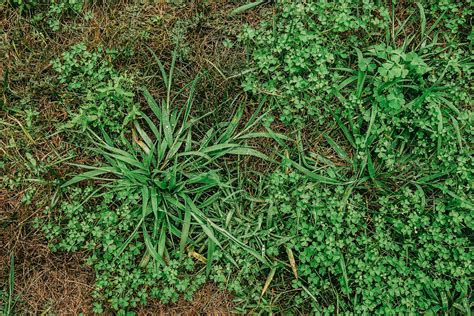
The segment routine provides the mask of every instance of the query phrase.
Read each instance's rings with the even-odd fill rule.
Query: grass
[[[1,132],[0,242],[5,246],[0,252],[0,306],[3,314],[151,313],[193,310],[197,313],[307,314],[318,313],[418,313],[469,314],[472,307],[472,225],[474,165],[472,143],[472,7],[461,1],[360,2],[347,0],[335,4],[316,1],[169,1],[152,4],[12,0],[0,5],[5,42],[0,48],[7,61],[2,69]]]
[[[8,291],[4,293],[4,292],[0,293],[2,294],[2,302],[3,300],[2,309],[2,315],[13,315],[13,311],[15,303],[14,284],[15,284],[14,263],[14,259],[13,255],[11,255],[10,260],[9,274],[8,285]]]

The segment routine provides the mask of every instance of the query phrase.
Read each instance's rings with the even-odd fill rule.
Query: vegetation
[[[4,11],[20,18],[6,35],[8,56],[17,56],[20,48],[34,60],[39,48],[27,49],[14,33],[27,22],[32,38],[40,38],[58,50],[47,55],[47,67],[25,88],[21,71],[23,62],[10,62],[3,72],[2,135],[3,156],[0,161],[5,205],[14,205],[11,196],[21,196],[21,206],[8,208],[0,216],[6,248],[0,257],[6,268],[1,271],[0,306],[3,314],[50,312],[46,304],[33,311],[27,301],[21,271],[15,266],[26,261],[15,236],[38,236],[51,257],[78,253],[79,270],[92,272],[87,296],[93,299],[93,309],[78,301],[78,310],[89,313],[127,314],[197,299],[200,289],[209,284],[233,297],[230,304],[218,312],[298,314],[329,313],[416,313],[469,314],[472,309],[474,178],[474,117],[472,109],[472,5],[467,1],[342,1],[334,2],[277,0],[273,3],[233,1],[220,4],[177,1],[153,5],[116,4],[137,24],[127,27],[123,38],[109,32],[114,25],[103,25],[104,40],[97,33],[63,44],[59,40],[96,22],[97,16],[113,16],[115,7],[83,1],[9,1]],[[35,101],[46,98],[54,109],[35,108]]]

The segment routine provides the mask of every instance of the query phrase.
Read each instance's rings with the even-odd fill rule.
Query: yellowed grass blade
[[[287,247],[286,248],[286,249],[290,264],[294,275],[296,279],[298,279],[298,275],[297,268],[294,256],[292,251],[291,248]]]
[[[270,284],[273,279],[274,275],[276,271],[276,267],[272,268],[268,276],[264,286],[262,290],[261,296],[263,296],[267,290],[270,285]]]

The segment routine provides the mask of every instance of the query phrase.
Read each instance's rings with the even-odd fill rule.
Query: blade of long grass
[[[451,116],[452,121],[455,129],[458,142],[459,149],[462,150],[463,148],[462,139],[460,130],[458,122],[455,118]]]
[[[180,255],[183,256],[188,237],[189,232],[191,224],[191,211],[190,207],[185,200],[185,214],[183,222],[183,228],[182,226],[180,245],[179,243],[180,251]]]
[[[417,7],[418,6],[420,13],[420,17],[421,21],[420,25],[421,31],[421,42],[423,42],[425,38],[426,28],[426,18],[425,11],[421,3],[417,2],[416,3]]]
[[[187,132],[185,144],[185,148],[184,152],[191,152],[192,150],[192,137],[191,130],[190,128]]]
[[[8,297],[8,301],[6,305],[6,309],[5,314],[6,316],[11,315],[13,315],[12,310],[13,312],[13,307],[14,287],[15,280],[14,265],[14,256],[12,252],[10,255],[10,261],[9,278]]]
[[[348,159],[349,161],[349,157],[347,154],[330,136],[325,133],[323,133],[323,136],[336,153],[340,156],[339,157],[347,161]]]
[[[368,171],[370,178],[374,179],[375,177],[375,170],[374,165],[372,160],[371,155],[369,151],[368,150],[366,154],[367,158],[367,163]]]
[[[163,221],[160,230],[160,232],[158,244],[158,250],[157,252],[158,254],[163,260],[165,263],[165,258],[164,254],[166,253],[166,234],[167,226],[165,221]]]
[[[175,49],[172,53],[172,59],[170,68],[169,72],[167,90],[167,100],[166,104],[168,112],[170,111],[171,101],[171,86],[172,86],[174,70],[177,57],[177,53]]]
[[[157,63],[161,72],[162,78],[166,88],[168,89],[168,84],[169,82],[167,74],[165,70],[164,66],[161,61],[155,53],[150,47],[146,46],[147,48],[150,52]]]
[[[140,124],[136,121],[135,120],[134,125],[136,130],[140,136],[143,140],[146,145],[146,150],[145,147],[139,146],[141,147],[145,150],[144,151],[148,153],[150,149],[154,147],[154,143],[153,142],[146,132],[141,128]]]
[[[266,1],[264,0],[258,0],[260,1],[255,1],[238,7],[232,10],[229,14],[230,17],[240,14],[244,12],[252,9],[264,3]]]
[[[225,132],[221,134],[217,141],[219,143],[223,143],[230,139],[234,133],[242,117],[243,113],[243,108],[241,105],[237,110],[232,119],[229,123]],[[234,103],[236,99],[234,99],[232,103]]]
[[[158,193],[155,187],[150,187],[150,199],[152,211],[156,214],[158,211],[158,207],[160,200]]]
[[[291,165],[300,171],[311,179],[312,179],[318,182],[328,184],[335,184],[335,185],[339,184],[343,184],[343,183],[335,179],[320,175],[313,172],[312,172],[301,165],[293,161]]]
[[[298,280],[298,275],[296,263],[292,249],[288,246],[287,245],[286,249],[290,264],[291,267],[294,275],[296,280],[297,278]]]
[[[378,111],[377,105],[373,105],[371,111],[371,115],[368,127],[366,132],[365,143],[367,146],[369,136],[371,135],[371,130],[375,121],[376,116]]]
[[[150,190],[149,190],[148,186],[142,186],[141,194],[142,200],[142,217],[145,217],[147,213],[148,209],[149,198],[150,194]]]
[[[146,88],[143,87],[142,90],[143,90],[143,94],[148,105],[153,112],[156,116],[157,118],[161,118],[161,111],[158,105],[155,100]]]
[[[163,258],[157,251],[149,235],[145,226],[146,225],[142,225],[143,236],[147,251],[149,252],[153,259],[154,259],[160,264],[166,265],[166,264]]]
[[[271,131],[263,132],[256,132],[250,133],[240,136],[236,138],[241,140],[246,139],[263,138],[267,138],[283,140],[288,141],[292,141],[294,140],[284,134],[278,133],[276,133],[270,130]]]
[[[268,275],[261,293],[261,296],[263,296],[269,287],[274,277],[276,271],[276,267],[273,267]]]
[[[226,154],[237,155],[252,156],[268,161],[275,162],[275,161],[266,155],[259,151],[252,148],[246,147],[240,147],[238,148],[234,148],[227,151]]]
[[[166,139],[162,139],[162,141],[158,144],[157,145],[157,151],[158,153],[157,158],[157,162],[160,163],[164,160],[165,156],[167,153],[168,143]]]
[[[450,196],[454,199],[461,203],[461,206],[466,208],[470,210],[470,211],[474,211],[474,203],[471,202],[448,189],[445,186],[436,184],[431,184],[431,186],[436,188],[440,190],[444,193]]]
[[[137,235],[138,234],[138,230],[142,225],[144,218],[145,217],[141,217],[134,230],[129,236],[127,239],[117,251],[115,255],[117,257],[118,257],[122,254],[125,249],[130,243]]]
[[[185,110],[182,119],[182,124],[178,134],[179,135],[189,127],[188,125],[189,117],[193,103],[195,90],[198,79],[198,77],[196,77],[193,81],[190,87],[189,92],[188,98],[186,102]]]
[[[98,179],[97,176],[108,173],[115,169],[111,168],[109,170],[105,170],[101,169],[97,170],[93,170],[85,172],[74,177],[62,185],[60,186],[63,187],[63,188],[74,184],[82,181],[87,180]],[[102,179],[104,178],[99,178]]]
[[[199,144],[200,144],[200,149],[202,149],[208,147],[212,139],[212,136],[216,134],[216,129],[213,127],[212,127],[208,130],[207,130],[205,134],[202,138]]]
[[[353,147],[353,148],[357,149],[357,146],[352,135],[349,131],[347,127],[342,123],[338,116],[335,116],[335,119],[338,125],[349,142]]]
[[[176,155],[183,144],[184,142],[184,140],[179,140],[179,142],[176,138],[174,144],[170,147],[169,152],[167,156],[167,159],[170,159],[175,158],[175,154]]]
[[[202,148],[199,151],[202,153],[212,153],[218,151],[224,151],[224,153],[227,149],[240,147],[240,145],[235,143],[225,143],[223,144],[218,144]]]
[[[170,122],[170,118],[168,109],[164,106],[162,110],[162,115],[161,120],[162,118],[162,126],[164,133],[165,139],[169,147],[170,146],[171,146],[173,142],[173,138],[172,137],[173,133],[173,129],[174,129]]]
[[[123,162],[129,161],[133,161],[133,163],[134,163],[138,162],[137,158],[128,152],[124,150],[111,146],[104,144],[97,144],[101,147],[105,149],[111,153],[109,153],[103,150],[97,150],[98,153],[103,154],[101,155],[107,154],[111,155],[113,153],[119,156],[124,157],[125,161]]]
[[[132,159],[127,156],[124,156],[116,154],[108,153],[104,152],[104,155],[114,158],[132,166],[136,167],[143,170],[147,170],[146,169],[142,163],[135,159]]]
[[[200,209],[208,207],[213,204],[217,202],[217,201],[221,196],[221,192],[218,191],[208,198],[203,202],[199,205],[199,207]]]
[[[436,106],[438,123],[437,128],[438,132],[437,143],[437,150],[439,156],[441,153],[442,142],[443,120],[443,116],[441,110],[438,105]]]
[[[267,264],[267,260],[258,252],[256,250],[245,244],[230,233],[225,229],[216,224],[211,221],[209,221],[209,222],[213,228],[232,241],[237,244],[243,249],[247,251],[250,254],[262,262],[262,263]]]
[[[201,158],[203,158],[207,160],[212,160],[212,157],[208,155],[198,151],[187,151],[180,153],[177,154],[177,157],[193,156],[197,156]]]
[[[182,194],[182,196],[185,201],[190,208],[191,210],[191,215],[201,226],[201,227],[208,237],[214,241],[217,246],[221,247],[221,243],[217,240],[213,233],[212,229],[204,222],[205,218],[201,213],[192,200],[188,195],[184,194]]]
[[[220,179],[219,175],[215,172],[205,172],[207,173],[191,174],[187,174],[188,180],[185,182],[188,184],[204,184],[219,185],[220,183]]]
[[[348,294],[350,293],[349,284],[348,273],[347,275],[346,265],[343,254],[341,252],[340,261],[341,269],[343,273],[344,282],[344,286],[346,290],[347,295]]]
[[[357,87],[356,94],[359,99],[362,97],[364,86],[365,80],[367,76],[365,72],[359,71],[358,72],[357,83]]]
[[[206,264],[206,276],[208,277],[210,274],[212,266],[215,249],[216,244],[214,243],[212,239],[209,238],[208,241],[208,248]]]

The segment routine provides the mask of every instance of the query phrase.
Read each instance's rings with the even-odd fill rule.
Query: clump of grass
[[[143,93],[154,118],[143,112],[138,113],[139,120],[135,121],[132,140],[117,148],[112,139],[104,130],[100,136],[94,134],[95,140],[92,150],[106,161],[98,166],[77,165],[90,170],[67,181],[62,187],[68,187],[86,180],[98,180],[101,184],[69,190],[71,202],[63,204],[60,209],[60,220],[44,224],[43,229],[52,243],[52,249],[69,251],[86,250],[93,251],[88,261],[96,271],[96,300],[110,304],[113,309],[125,311],[139,303],[145,303],[148,294],[165,302],[177,300],[178,293],[185,293],[189,299],[211,271],[214,252],[228,243],[235,243],[249,255],[265,261],[258,252],[242,243],[237,236],[230,234],[222,224],[224,220],[215,214],[214,206],[218,200],[231,200],[233,195],[240,195],[238,184],[232,177],[228,178],[221,171],[222,159],[232,156],[254,156],[261,159],[270,160],[267,156],[244,144],[248,139],[264,137],[276,137],[273,133],[254,133],[253,130],[262,118],[257,113],[239,130],[242,111],[238,110],[232,121],[219,124],[202,133],[203,137],[196,139],[193,130],[202,118],[193,118],[190,114],[193,103],[196,80],[187,85],[189,95],[185,104],[180,107],[175,103],[177,96],[172,97],[175,54],[168,74],[158,59],[167,92],[165,99],[158,104],[145,89]],[[190,255],[206,265],[204,274],[197,270]],[[96,305],[96,311],[102,310],[101,305]],[[96,201],[94,207],[88,201]],[[231,207],[221,203],[220,207]],[[202,251],[207,251],[207,255],[201,255]],[[134,275],[131,280],[127,274]],[[81,196],[88,196],[82,201]]]

